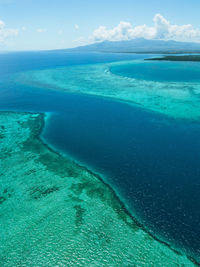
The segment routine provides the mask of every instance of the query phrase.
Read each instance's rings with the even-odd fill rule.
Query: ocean
[[[36,70],[51,69],[64,66],[73,66],[133,60],[142,60],[153,55],[86,53],[70,53],[55,51],[49,52],[35,52],[5,53],[0,55],[0,110],[39,112],[49,113],[42,135],[43,140],[57,150],[71,157],[93,171],[101,175],[105,182],[111,186],[124,203],[127,208],[148,231],[158,238],[183,251],[200,261],[200,211],[199,207],[200,199],[200,123],[197,121],[178,119],[131,104],[109,98],[81,93],[63,92],[41,87],[37,87],[14,82],[12,78],[22,72]],[[127,66],[120,69],[120,65],[112,70],[117,75],[143,80],[162,81],[177,81],[198,81],[199,76],[197,63],[190,63],[184,67],[187,78],[178,68],[177,77],[170,68],[168,76],[167,63],[179,68],[172,62],[157,63],[153,62],[155,68],[147,74],[144,68],[131,69]],[[161,74],[163,65],[165,73]]]

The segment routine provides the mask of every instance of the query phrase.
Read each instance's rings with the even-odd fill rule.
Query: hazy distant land
[[[199,62],[200,60],[200,55],[181,55],[173,56],[169,55],[171,56],[166,56],[159,58],[155,58],[145,59],[148,60],[152,60],[167,61],[186,61]]]
[[[142,38],[136,38],[136,39],[120,41],[109,41],[97,42],[89,45],[81,46],[69,49],[63,49],[59,51],[74,52],[98,52],[123,53],[143,53],[166,54],[200,53],[200,44],[198,43],[186,42],[179,42],[171,40],[166,41],[162,40],[149,40]]]

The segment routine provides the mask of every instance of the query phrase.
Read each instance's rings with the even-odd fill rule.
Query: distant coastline
[[[190,54],[186,56],[188,56],[192,55],[193,57],[193,54],[200,54],[200,50],[198,51],[100,51],[98,52],[104,53],[114,53],[119,54],[117,53],[126,54],[162,54],[160,55],[164,54],[169,55],[170,53],[170,57],[172,55],[179,55]],[[95,52],[94,50],[93,52]],[[95,51],[97,52],[99,51]]]
[[[196,62],[200,62],[200,55],[181,55],[173,56],[169,55],[171,56],[166,56],[159,58],[154,58],[144,59],[147,60],[151,60],[166,61],[185,61]]]

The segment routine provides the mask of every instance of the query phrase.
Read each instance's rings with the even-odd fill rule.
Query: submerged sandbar
[[[174,119],[180,119],[196,121],[200,121],[200,81],[178,81],[159,81],[159,73],[158,76],[158,80],[149,80],[126,77],[121,75],[117,75],[113,72],[113,68],[127,66],[125,67],[131,68],[131,66],[149,69],[157,67],[155,61],[140,61],[135,60],[133,61],[119,62],[103,64],[78,65],[74,66],[61,67],[52,69],[38,70],[25,72],[16,75],[14,79],[16,83],[20,83],[20,85],[27,85],[36,88],[45,88],[70,93],[75,93],[99,96],[121,101],[155,112],[162,114]],[[187,68],[189,68],[200,73],[200,65]],[[173,68],[176,69],[182,62],[171,62]]]
[[[121,203],[109,186],[105,185],[98,176],[55,152],[42,142],[39,136],[44,123],[44,115],[40,114],[1,112],[0,117],[1,159],[0,188],[0,214],[1,218],[0,231],[1,238],[0,249],[0,266],[78,266],[104,266],[192,266],[196,265],[186,256],[155,239],[138,225],[126,211]]]

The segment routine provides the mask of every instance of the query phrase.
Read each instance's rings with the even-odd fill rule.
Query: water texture
[[[0,230],[1,237],[0,250],[0,266],[13,266],[147,266],[164,266],[174,266],[195,266],[186,256],[182,256],[165,245],[155,240],[138,225],[126,212],[122,204],[116,197],[111,189],[104,184],[101,180],[86,169],[57,154],[44,145],[38,137],[44,122],[44,118],[41,114],[11,113],[1,112],[0,117],[1,139],[1,171],[0,186],[0,213],[1,217]]]
[[[144,226],[149,233],[153,233],[153,241],[167,253],[158,252],[158,257],[154,255],[156,250],[151,242],[151,252],[146,253],[140,239],[136,240],[131,229],[125,241],[117,248],[123,233],[112,238],[116,240],[116,249],[112,247],[107,256],[114,255],[110,251],[118,251],[120,258],[117,263],[133,266],[133,261],[140,266],[170,266],[184,264],[189,267],[191,263],[185,256],[176,254],[162,243],[156,241],[155,236],[183,254],[187,254],[199,261],[200,235],[199,191],[200,157],[199,96],[198,65],[177,65],[173,62],[151,63],[139,60],[132,61],[126,59],[139,59],[136,55],[82,54],[70,55],[55,53],[40,53],[4,55],[0,65],[1,75],[0,110],[42,112],[48,115],[42,135],[43,140],[55,149],[75,159],[99,174],[102,179],[112,187],[131,213],[141,224],[139,228],[142,233],[148,234],[142,230]],[[37,199],[41,199],[40,195],[58,194],[56,198],[56,203],[60,201],[59,186],[55,181],[50,187],[42,186],[35,193]],[[6,123],[18,121],[18,125],[23,125],[23,120],[29,115],[15,114],[8,114],[4,117],[2,126],[7,128]],[[102,254],[96,264],[100,264],[105,251],[101,243],[98,250],[92,250],[95,256]],[[41,162],[34,168],[42,168],[42,176],[46,170],[41,164],[53,163],[53,157],[49,155],[47,160]],[[25,123],[24,131],[31,132],[35,125],[42,119],[38,117],[33,124]],[[135,248],[131,247],[126,258],[126,253],[122,248],[129,239],[133,245],[137,243]],[[40,150],[34,151],[34,146],[28,146],[29,153],[41,154],[43,144],[35,146]],[[188,76],[181,81],[179,75],[184,68],[189,69]],[[10,132],[17,132],[9,123],[8,131],[2,133],[3,139]],[[16,255],[20,256],[28,239],[25,238]],[[45,166],[54,173],[58,171],[58,167],[52,164]],[[90,224],[95,225],[95,220],[103,221],[98,216],[103,213],[99,209],[98,214]],[[77,214],[81,214],[85,206],[77,205]],[[116,266],[115,259],[111,256],[107,261]],[[8,203],[3,200],[7,198],[6,193],[1,198],[2,206]],[[5,255],[9,250],[5,241],[3,248]],[[56,181],[57,177],[50,178],[45,174],[44,179]],[[146,73],[147,64],[155,70],[150,70],[150,74]],[[63,209],[59,214],[63,221],[69,220],[62,215]],[[75,219],[69,227],[69,233],[74,226]],[[58,248],[56,259],[62,258]],[[22,205],[27,205],[26,198],[22,198]],[[119,233],[126,228],[122,226],[121,230],[117,229],[114,233]],[[24,174],[19,177],[19,184],[23,185],[22,178]],[[9,174],[16,173],[16,169],[10,169]],[[5,62],[9,63],[7,69],[2,66]],[[22,164],[18,167],[19,173],[23,170]],[[170,262],[169,254],[173,256],[174,262]],[[3,176],[3,186],[8,176]],[[169,71],[168,75],[162,75],[163,71]],[[27,135],[22,131],[20,138]],[[95,188],[92,184],[91,191],[95,192]],[[62,256],[68,261],[70,256]],[[31,248],[25,257],[30,256]],[[58,166],[63,158],[59,157]],[[81,169],[76,163],[74,168]],[[136,249],[141,256],[135,255]],[[160,74],[156,81],[156,72]],[[56,249],[53,244],[50,251]],[[6,166],[13,166],[8,161]],[[34,173],[35,182],[39,183]],[[113,194],[109,188],[108,195]],[[116,220],[117,227],[121,224]],[[15,140],[10,134],[10,140]],[[11,155],[16,151],[11,149]],[[62,225],[60,231],[65,231]],[[60,222],[57,218],[55,225]],[[164,259],[167,254],[168,262]],[[15,181],[11,179],[10,185]],[[83,187],[81,183],[78,190]],[[83,261],[82,265],[89,263]],[[9,141],[12,145],[15,141]],[[36,160],[30,164],[36,164]],[[42,230],[38,225],[38,231]],[[106,188],[103,183],[102,188]]]

